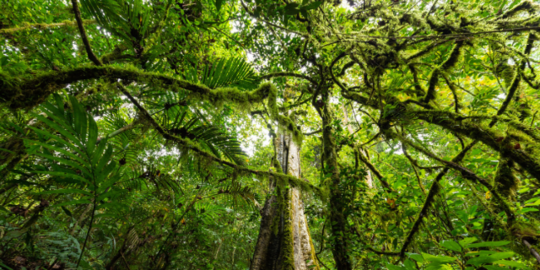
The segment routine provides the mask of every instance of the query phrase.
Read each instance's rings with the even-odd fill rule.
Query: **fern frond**
[[[201,76],[200,81],[197,77],[197,70],[194,68],[189,68],[183,73],[183,77],[187,80],[202,83],[209,87],[214,89],[220,87],[236,87],[246,89],[253,89],[257,87],[260,81],[253,67],[242,58],[236,57],[226,59],[223,58],[216,62],[206,65],[201,72]]]

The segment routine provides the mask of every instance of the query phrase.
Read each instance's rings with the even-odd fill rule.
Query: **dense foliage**
[[[540,269],[540,96],[539,62],[540,4],[531,1],[513,0],[362,0],[5,0],[0,3],[0,269],[250,269],[257,242],[263,204],[273,194],[270,182],[300,189],[317,259],[315,269]],[[283,174],[277,161],[274,140],[279,133],[289,133],[301,147],[301,177]]]

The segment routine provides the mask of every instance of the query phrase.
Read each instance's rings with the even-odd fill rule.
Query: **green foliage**
[[[259,79],[257,78],[256,74],[251,65],[241,58],[237,57],[227,59],[223,58],[214,63],[208,64],[203,68],[200,75],[198,74],[197,70],[193,68],[186,71],[185,72],[183,77],[189,81],[201,83],[213,89],[221,87],[237,87],[245,89],[253,89],[257,87],[259,83]]]
[[[478,1],[366,1],[108,0],[79,0],[82,25],[78,25],[70,1],[28,0],[0,1],[0,71],[0,267],[8,269],[143,269],[252,269],[264,212],[265,199],[277,194],[277,204],[266,206],[278,211],[270,220],[275,238],[268,246],[282,254],[277,265],[293,269],[295,232],[288,190],[300,190],[309,232],[301,246],[317,254],[317,267],[332,269],[533,269],[538,266],[534,251],[540,251],[540,162],[538,53],[538,3],[531,1],[482,0]],[[274,145],[275,137],[289,134],[300,148],[297,156],[290,144]],[[299,161],[298,176],[280,170]],[[98,56],[103,65],[88,60],[88,49]],[[82,41],[79,26],[87,32],[88,44]],[[278,152],[291,158],[277,164]]]

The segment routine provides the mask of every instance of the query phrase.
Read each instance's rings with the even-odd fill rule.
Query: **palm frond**
[[[236,57],[231,58],[223,58],[215,63],[207,64],[200,73],[200,80],[197,70],[194,68],[187,69],[183,74],[184,78],[188,80],[201,83],[213,89],[220,87],[236,87],[244,89],[252,89],[257,87],[260,80],[252,66],[242,58]]]
[[[225,196],[232,201],[234,205],[248,204],[254,206],[259,207],[260,203],[257,199],[259,197],[250,187],[244,186],[237,182],[233,182],[218,191],[218,195]]]
[[[98,142],[98,130],[97,125],[92,116],[88,115],[75,98],[70,98],[71,110],[64,110],[64,101],[60,96],[55,94],[53,103],[46,103],[40,107],[47,117],[40,115],[35,115],[38,120],[44,123],[43,129],[27,126],[40,136],[37,140],[24,139],[28,147],[28,153],[48,161],[48,166],[35,166],[33,173],[50,176],[61,188],[42,192],[42,194],[74,194],[81,199],[68,201],[59,205],[88,204],[92,199],[101,198],[106,198],[110,189],[121,177],[121,169],[116,170],[116,162],[112,160],[113,149],[104,139]]]
[[[152,12],[144,11],[145,7],[143,0],[81,0],[82,10],[92,15],[100,25],[112,33],[129,41],[134,41],[134,39],[143,40],[148,33],[149,25],[152,19]]]

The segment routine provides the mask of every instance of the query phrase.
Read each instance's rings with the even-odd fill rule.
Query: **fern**
[[[170,119],[174,118],[173,122],[167,122],[163,121],[163,125],[171,133],[197,142],[204,148],[210,151],[219,158],[223,155],[225,156],[237,164],[244,165],[246,155],[241,148],[240,143],[236,138],[228,134],[221,128],[208,122],[204,115],[197,110],[193,116],[187,108],[186,108],[176,110],[176,115],[169,115]],[[187,121],[187,117],[191,117]]]
[[[222,188],[220,188],[217,194],[221,196],[224,196],[233,203],[234,206],[243,205],[249,205],[257,207],[259,206],[259,196],[255,193],[253,191],[250,187],[244,186],[237,182],[232,182],[232,183]]]
[[[81,0],[83,10],[91,14],[99,24],[112,33],[125,39],[133,44],[141,41],[149,34],[150,24],[152,20],[151,12],[145,10],[145,5],[143,0]]]
[[[29,154],[48,160],[50,166],[40,166],[33,173],[40,174],[48,176],[60,186],[66,187],[39,192],[38,195],[57,194],[70,194],[79,198],[54,205],[58,207],[67,205],[88,204],[94,204],[87,236],[80,255],[79,263],[82,258],[93,223],[95,210],[106,207],[120,192],[112,187],[122,176],[122,170],[117,168],[116,162],[112,160],[113,148],[107,143],[107,139],[98,140],[98,128],[93,118],[84,111],[75,98],[71,97],[70,102],[72,110],[68,111],[64,110],[64,100],[58,95],[54,95],[54,103],[45,103],[40,109],[48,116],[36,115],[34,116],[49,129],[39,129],[35,127],[27,126],[39,135],[40,140],[33,140],[25,139]],[[55,130],[55,135],[47,130]]]
[[[197,71],[195,68],[191,68],[184,71],[183,76],[186,80],[202,83],[211,88],[226,87],[228,86],[233,87],[237,87],[245,89],[253,89],[257,87],[260,81],[253,67],[243,59],[238,57],[228,58],[228,59],[223,58],[216,62],[218,63],[207,64],[202,70],[200,79]]]

